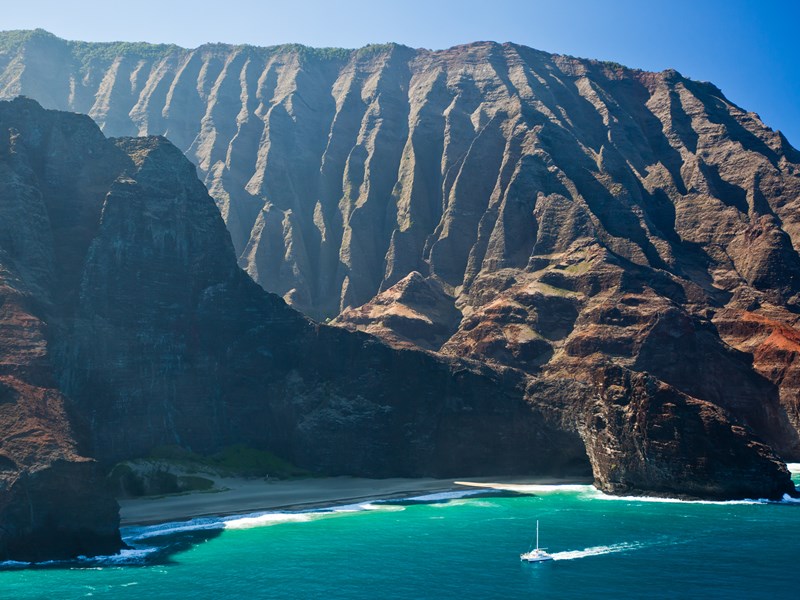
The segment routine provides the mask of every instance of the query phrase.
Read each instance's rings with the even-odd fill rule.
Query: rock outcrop
[[[768,446],[753,440],[744,428],[730,421],[721,409],[713,404],[684,395],[664,383],[640,373],[613,368],[598,373],[594,399],[588,403],[585,421],[587,449],[596,476],[595,485],[600,489],[617,494],[640,494],[642,489],[654,493],[673,494],[676,486],[682,489],[682,496],[693,498],[727,499],[733,494],[744,498],[751,493],[755,482],[770,497],[780,497],[787,489],[771,477],[763,478],[777,458]],[[732,491],[738,484],[748,482],[738,490]]]
[[[364,331],[377,336],[396,347],[421,348],[436,351],[457,331],[462,316],[455,306],[453,298],[445,293],[441,285],[435,280],[425,278],[415,270],[395,285],[383,292],[361,307],[346,309],[331,323],[353,331]]]

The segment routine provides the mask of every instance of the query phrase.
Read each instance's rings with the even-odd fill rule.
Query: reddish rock
[[[377,336],[396,347],[419,348],[430,350],[438,350],[446,340],[457,330],[462,314],[455,308],[453,298],[447,295],[437,281],[423,278],[421,274],[413,272],[387,290],[382,292],[368,303],[357,308],[351,308],[344,311],[330,323],[347,329],[363,331]]]
[[[731,497],[781,499],[785,494],[796,495],[789,473],[783,466],[781,478],[763,477],[779,459],[767,445],[753,440],[751,432],[731,421],[722,409],[710,403],[687,396],[652,377],[618,368],[597,371],[594,397],[586,403],[585,424],[582,431],[595,475],[595,484],[599,489],[616,494],[674,496],[676,487],[682,489],[680,496],[694,498],[727,499]]]

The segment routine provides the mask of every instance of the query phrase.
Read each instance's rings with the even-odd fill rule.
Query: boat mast
[[[539,547],[539,522],[537,519],[536,526],[536,548],[538,551]]]

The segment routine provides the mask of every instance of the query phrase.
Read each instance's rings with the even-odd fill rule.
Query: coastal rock
[[[83,217],[81,204],[90,200],[91,194],[76,192],[75,184],[82,184],[104,156],[88,157],[82,144],[102,137],[88,118],[71,115],[56,117],[31,102],[20,101],[0,107],[0,302],[0,560],[32,561],[117,552],[123,545],[118,530],[118,505],[104,485],[103,473],[81,445],[76,427],[69,417],[69,401],[58,385],[54,363],[55,304],[68,305],[73,297],[68,293],[58,296],[59,286],[73,276],[73,249],[81,247],[84,230],[93,223],[79,221]],[[39,169],[43,155],[62,153],[57,169]],[[53,191],[62,203],[57,211],[50,212]],[[71,246],[69,250],[61,245],[68,229]],[[62,215],[66,217],[52,228],[50,218]]]
[[[586,405],[586,417],[583,432],[598,488],[609,493],[639,495],[644,489],[650,495],[675,497],[675,488],[681,488],[680,497],[726,500],[732,497],[781,499],[787,494],[796,495],[789,471],[783,466],[781,477],[762,477],[779,460],[769,447],[753,439],[751,432],[729,420],[720,408],[710,403],[687,396],[655,378],[614,367],[598,372],[594,396]]]
[[[564,429],[543,407],[532,407],[525,399],[525,375],[412,350],[394,350],[366,334],[315,324],[260,288],[238,267],[228,233],[214,203],[181,152],[162,137],[106,140],[89,118],[44,110],[32,100],[1,102],[0,186],[4,189],[0,235],[0,469],[1,559],[36,560],[112,553],[121,547],[117,508],[102,475],[116,461],[144,456],[157,446],[176,445],[206,454],[236,443],[273,450],[302,467],[329,474],[435,476],[528,473],[584,477],[590,468],[578,432]]]
[[[581,304],[595,287],[613,293],[626,272],[594,244],[571,254],[571,260],[596,266],[546,269],[532,290],[505,282],[511,298],[538,309],[527,316],[563,359],[546,365],[552,372],[549,378],[532,379],[530,372],[496,360],[493,368],[476,361],[408,349],[393,349],[363,333],[315,324],[257,286],[239,267],[221,217],[190,163],[164,138],[105,140],[87,119],[45,111],[29,100],[0,104],[4,124],[13,134],[16,155],[37,158],[6,172],[8,185],[25,172],[32,185],[14,188],[42,200],[41,217],[31,224],[25,239],[43,240],[41,249],[20,254],[28,259],[8,260],[41,288],[30,297],[45,305],[49,324],[48,359],[58,393],[65,395],[74,431],[69,439],[105,465],[146,454],[156,446],[178,445],[203,454],[237,442],[272,450],[308,469],[332,474],[434,476],[517,473],[586,475],[590,466],[581,437],[592,369],[603,363],[593,344],[585,341],[567,351]],[[403,308],[433,322],[442,318],[447,296],[441,287],[413,274],[384,293],[386,313]],[[588,311],[585,330],[602,325],[609,340],[622,323],[641,329],[657,306],[622,321],[606,318],[603,311]],[[71,139],[80,139],[82,155],[67,151]],[[777,462],[765,477],[783,477]],[[473,293],[496,288],[475,284]],[[389,320],[399,335],[410,335]],[[640,306],[630,298],[619,305]],[[60,152],[48,151],[49,144],[58,144]]]

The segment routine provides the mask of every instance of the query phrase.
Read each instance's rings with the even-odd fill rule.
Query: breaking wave
[[[92,557],[80,556],[75,559],[67,560],[54,560],[35,563],[20,561],[10,561],[0,562],[0,569],[12,569],[32,567],[54,567],[67,566],[88,568],[92,567],[115,566],[128,566],[145,564],[150,556],[160,550],[155,547],[148,547],[144,548],[127,548],[114,555],[96,556]]]

